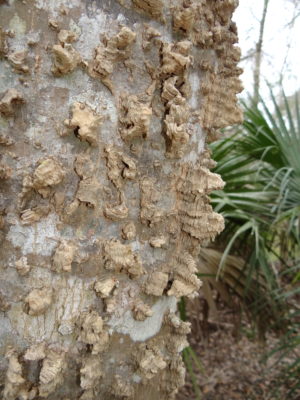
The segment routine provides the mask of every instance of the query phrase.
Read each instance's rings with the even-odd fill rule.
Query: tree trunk
[[[189,325],[178,318],[176,308],[180,296],[194,296],[202,284],[195,274],[200,247],[223,229],[223,219],[211,209],[208,194],[223,186],[221,177],[208,171],[214,164],[205,145],[206,136],[212,138],[216,129],[240,122],[241,114],[236,105],[236,95],[240,90],[236,26],[230,21],[237,0],[85,0],[1,1],[0,63],[2,80],[0,84],[1,146],[0,176],[2,185],[1,212],[0,359],[1,397],[6,400],[21,399],[172,399],[184,381],[184,367],[180,353],[185,346]]]

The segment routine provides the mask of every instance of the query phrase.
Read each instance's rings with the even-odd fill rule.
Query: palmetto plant
[[[278,347],[273,350],[282,357],[289,355],[290,360],[283,374],[293,379],[300,371],[300,357],[299,353],[300,341],[299,328],[300,312],[295,300],[300,292],[299,281],[300,273],[300,108],[297,95],[291,105],[283,92],[280,101],[271,93],[271,106],[261,100],[258,106],[244,104],[245,118],[243,125],[211,145],[213,157],[218,163],[214,171],[220,174],[226,183],[224,190],[213,193],[212,202],[215,210],[223,214],[226,223],[224,232],[219,238],[214,249],[204,249],[200,269],[203,274],[209,269],[223,284],[242,299],[262,333],[273,327],[286,328]],[[297,389],[300,381],[292,380],[295,384],[291,389]]]
[[[283,93],[283,108],[271,93],[273,113],[262,99],[258,107],[249,107],[244,103],[245,119],[242,127],[237,128],[235,132],[211,145],[213,157],[218,162],[215,172],[220,173],[226,183],[224,190],[214,193],[212,201],[215,210],[222,213],[226,221],[226,229],[217,241],[223,252],[218,267],[217,276],[232,276],[240,295],[243,286],[243,295],[257,311],[266,312],[266,307],[277,307],[280,298],[278,294],[282,289],[281,273],[290,277],[294,267],[294,278],[297,272],[297,259],[299,255],[300,175],[300,108],[296,97],[293,111]],[[235,264],[231,258],[231,269],[226,268],[226,262],[229,254],[242,258],[245,263],[242,269],[239,262]]]

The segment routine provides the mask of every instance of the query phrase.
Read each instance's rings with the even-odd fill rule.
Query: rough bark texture
[[[1,2],[0,54],[1,58],[0,106],[1,148],[0,174],[3,193],[1,199],[0,364],[1,398],[6,400],[21,399],[172,399],[184,381],[184,368],[180,354],[185,345],[189,324],[181,321],[176,314],[177,298],[194,295],[202,284],[195,274],[201,245],[213,239],[223,228],[223,218],[213,211],[209,203],[209,193],[224,186],[221,177],[210,172],[213,163],[205,146],[206,136],[213,137],[216,129],[239,122],[242,116],[236,105],[236,95],[240,90],[236,26],[230,21],[237,0],[74,0]]]

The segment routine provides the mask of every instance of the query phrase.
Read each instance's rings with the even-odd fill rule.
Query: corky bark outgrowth
[[[209,171],[213,164],[205,145],[206,136],[213,137],[215,129],[240,122],[241,114],[236,104],[236,95],[240,90],[236,26],[230,21],[238,0],[35,0],[1,2],[0,67],[1,158],[0,163],[2,196],[1,201],[0,362],[1,398],[5,400],[22,399],[130,399],[157,400],[172,399],[184,381],[184,368],[180,353],[185,346],[190,324],[180,321],[176,313],[177,300],[182,296],[194,296],[202,284],[195,275],[200,246],[213,239],[223,228],[223,218],[213,211],[209,203],[209,192],[223,187],[221,177]]]

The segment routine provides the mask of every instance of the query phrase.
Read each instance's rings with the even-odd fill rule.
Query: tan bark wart
[[[97,46],[94,51],[94,58],[90,61],[88,69],[91,76],[95,78],[99,78],[112,92],[114,87],[113,83],[111,79],[111,75],[114,69],[114,65],[116,62],[124,60],[129,57],[130,48],[136,37],[136,34],[127,27],[123,27],[118,34],[108,39],[104,38],[102,43]]]
[[[23,96],[18,90],[14,89],[8,89],[2,98],[0,102],[0,112],[3,116],[8,117],[15,115],[16,109],[19,104],[23,104],[25,102]]]
[[[184,383],[184,366],[181,356],[190,327],[177,316],[176,305],[181,296],[193,297],[202,289],[197,274],[198,256],[201,249],[223,229],[223,218],[212,210],[209,194],[223,187],[222,178],[210,171],[214,164],[204,142],[213,138],[217,129],[241,121],[236,96],[240,90],[236,28],[231,19],[237,0],[106,0],[95,2],[59,0],[55,2],[1,2],[0,71],[3,78],[0,101],[0,174],[2,194],[0,201],[1,274],[0,287],[0,398],[6,400],[26,399],[75,400],[108,399],[174,400],[179,387]]]
[[[65,120],[64,124],[65,124],[67,128],[73,129],[75,134],[78,135],[79,139],[87,142],[91,145],[97,145],[98,141],[98,134],[97,129],[101,123],[102,117],[97,115],[89,107],[81,103],[77,102],[72,105],[71,112],[71,117],[69,120]]]
[[[34,316],[40,315],[46,312],[46,311],[50,306],[52,302],[52,298],[53,294],[51,288],[43,288],[41,289],[35,289],[32,291],[30,293],[24,300],[28,314]]]
[[[74,47],[70,44],[78,39],[76,33],[66,30],[61,30],[58,34],[58,39],[60,43],[53,46],[52,50],[53,54],[53,62],[52,73],[56,76],[63,75],[74,71],[77,66],[79,66],[82,60],[80,54],[73,48]]]

